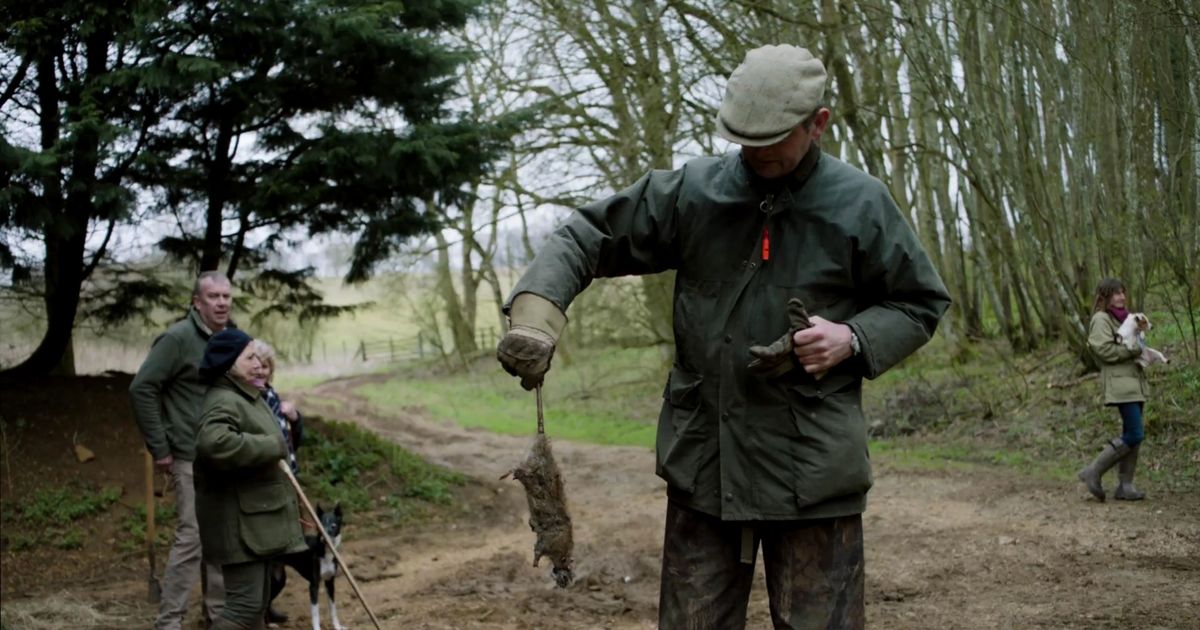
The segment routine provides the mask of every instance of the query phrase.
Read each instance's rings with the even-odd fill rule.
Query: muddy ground
[[[876,483],[865,518],[868,622],[872,628],[1200,628],[1200,496],[1152,493],[1150,502],[1102,504],[1086,499],[1080,487],[1020,475],[1019,471],[979,467],[920,470],[876,461]],[[465,629],[655,628],[665,485],[654,475],[651,450],[556,442],[556,454],[563,471],[575,524],[577,582],[567,590],[554,589],[546,560],[540,568],[531,567],[533,537],[519,484],[496,479],[521,460],[530,440],[463,429],[418,409],[374,409],[354,393],[354,387],[378,376],[331,381],[314,389],[304,407],[332,417],[353,420],[429,459],[474,477],[471,515],[458,521],[362,535],[369,527],[351,522],[344,534],[344,552],[384,628]],[[50,583],[30,581],[23,589],[5,589],[6,621],[17,618],[10,612],[73,604],[93,607],[98,617],[82,625],[93,627],[148,627],[153,611],[145,601],[146,582],[135,555],[126,553],[112,571],[91,568],[86,575],[60,577]],[[293,616],[287,628],[308,628],[307,594],[296,579],[281,598],[281,607]],[[339,585],[340,617],[351,628],[372,627],[344,580]],[[749,628],[770,627],[761,570],[750,607]],[[6,572],[24,567],[5,552]],[[553,436],[553,405],[548,400],[547,431]]]

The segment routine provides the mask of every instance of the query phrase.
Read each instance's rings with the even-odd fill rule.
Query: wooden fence
[[[405,338],[392,338],[372,340],[360,340],[352,359],[363,362],[378,361],[397,363],[438,357],[442,354],[437,341],[420,333],[416,336]],[[476,346],[481,349],[494,348],[499,339],[495,327],[489,327],[476,330]]]

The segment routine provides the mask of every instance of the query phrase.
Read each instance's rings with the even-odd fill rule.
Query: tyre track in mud
[[[1014,471],[980,466],[929,470],[900,469],[876,460],[876,481],[865,516],[868,626],[880,628],[1195,628],[1200,620],[1200,499],[1190,495],[1170,495],[1140,503],[1097,503],[1084,499],[1076,485],[1026,477]],[[453,531],[416,532],[382,540],[355,543],[398,550],[398,559],[377,572],[386,578],[371,581],[368,590],[383,600],[394,628],[649,628],[655,625],[665,486],[654,474],[652,450],[555,442],[576,529],[578,583],[565,591],[552,588],[547,561],[537,570],[529,566],[533,536],[526,525],[527,511],[518,484],[494,481],[522,459],[533,436],[533,421],[529,438],[497,435],[432,418],[423,408],[374,409],[353,388],[388,378],[378,375],[328,382],[310,393],[340,402],[342,409],[330,416],[352,420],[428,459],[474,477],[495,496],[475,506],[487,515]],[[770,627],[760,566],[750,607],[748,628]]]

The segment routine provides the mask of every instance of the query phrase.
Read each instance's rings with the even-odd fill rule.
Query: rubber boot
[[[1135,487],[1133,483],[1140,445],[1130,448],[1128,454],[1120,460],[1118,467],[1118,475],[1119,483],[1114,493],[1114,499],[1134,501],[1143,500],[1146,495]]]
[[[1106,472],[1131,451],[1120,438],[1116,438],[1105,445],[1101,452],[1094,461],[1078,473],[1078,479],[1084,483],[1091,494],[1100,502],[1104,502],[1106,497],[1102,484],[1102,476]]]

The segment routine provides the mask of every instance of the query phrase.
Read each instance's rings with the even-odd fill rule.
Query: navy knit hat
[[[201,379],[211,383],[224,374],[234,365],[237,359],[252,339],[249,335],[239,329],[227,328],[212,335],[209,339],[199,369]]]

